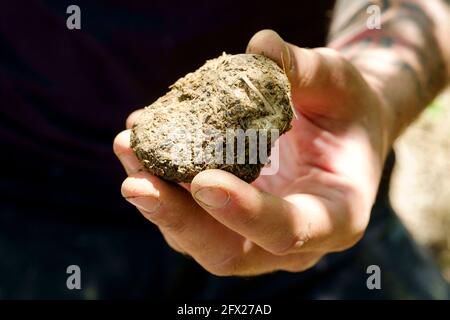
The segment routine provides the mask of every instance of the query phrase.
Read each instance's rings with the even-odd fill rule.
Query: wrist
[[[391,147],[397,138],[402,132],[420,113],[428,104],[435,94],[425,90],[422,82],[418,75],[420,72],[415,68],[415,64],[413,60],[394,51],[388,51],[381,49],[363,53],[350,59],[355,67],[357,68],[368,85],[377,97],[380,104],[380,112],[387,143]]]
[[[395,109],[392,104],[392,103],[387,95],[386,97],[384,85],[381,79],[373,75],[367,73],[361,72],[362,76],[366,81],[378,101],[379,124],[381,137],[382,141],[382,151],[383,159],[385,159],[390,151],[401,130],[398,127],[398,120],[396,117]]]
[[[379,140],[381,145],[379,149],[382,157],[383,162],[387,155],[390,151],[394,142],[398,136],[400,131],[400,123],[397,111],[397,102],[392,97],[390,93],[392,92],[389,86],[389,81],[376,70],[366,67],[365,64],[359,63],[352,63],[355,68],[359,73],[367,87],[367,90],[363,90],[368,106],[369,117],[372,124],[368,128],[374,135],[378,136],[377,140]]]

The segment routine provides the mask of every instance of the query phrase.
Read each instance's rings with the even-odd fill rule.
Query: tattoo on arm
[[[329,46],[339,50],[363,72],[375,74],[385,78],[384,80],[396,80],[407,81],[414,88],[415,99],[408,97],[408,102],[416,101],[416,108],[420,109],[433,98],[444,86],[448,78],[445,54],[442,49],[442,40],[436,36],[436,30],[442,26],[436,24],[434,17],[425,9],[424,4],[427,0],[418,1],[410,0],[338,0],[335,9],[335,13],[329,36]],[[381,29],[368,29],[367,22],[369,16],[367,8],[372,5],[377,5],[380,13]],[[434,0],[445,6],[450,6],[450,0]],[[383,75],[383,69],[389,69],[387,75]],[[403,97],[396,97],[397,103]],[[383,68],[379,66],[383,63]]]
[[[420,112],[420,111],[446,84],[449,74],[449,63],[445,55],[450,53],[443,50],[445,40],[442,36],[442,21],[450,19],[450,0],[338,0],[335,7],[334,17],[331,27],[329,38],[329,46],[339,51],[357,66],[362,73],[377,79],[386,98],[396,108],[395,112],[403,114],[405,125]],[[381,28],[370,29],[367,23],[369,16],[368,8],[373,5],[377,5],[379,10]],[[437,21],[436,6],[424,6],[427,1],[432,1],[445,9],[444,20]],[[402,87],[409,88],[409,90],[395,90]],[[448,23],[445,28],[450,28]]]

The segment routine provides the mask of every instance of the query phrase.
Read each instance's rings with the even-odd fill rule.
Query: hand
[[[262,176],[249,185],[228,172],[217,170],[207,170],[198,174],[190,184],[177,185],[169,183],[144,171],[129,146],[129,130],[121,132],[114,141],[114,150],[129,175],[122,185],[122,195],[130,202],[150,221],[158,226],[168,243],[173,249],[191,256],[208,271],[217,275],[255,275],[280,270],[298,272],[314,266],[324,254],[348,249],[360,239],[368,223],[389,144],[386,134],[388,125],[384,105],[376,92],[355,67],[334,51],[326,48],[304,49],[286,43],[273,31],[265,30],[256,34],[250,41],[246,52],[264,54],[285,68],[292,86],[292,96],[298,118],[293,120],[293,128],[280,138],[280,169],[276,175]],[[133,113],[126,122],[129,128],[138,113]]]

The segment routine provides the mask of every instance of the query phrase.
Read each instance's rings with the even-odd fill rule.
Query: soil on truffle
[[[174,83],[168,92],[145,109],[133,126],[131,137],[131,146],[138,158],[149,172],[170,181],[179,182],[191,182],[195,175],[206,169],[221,169],[232,173],[245,181],[250,182],[258,177],[265,162],[258,158],[256,162],[250,160],[250,136],[245,137],[245,162],[238,163],[237,140],[236,129],[253,129],[257,132],[266,134],[267,138],[266,146],[268,155],[274,142],[270,130],[277,129],[280,135],[290,129],[293,111],[290,95],[290,85],[285,73],[275,62],[262,55],[246,54],[230,55],[224,54],[220,57],[208,61],[196,71],[188,74]],[[224,161],[217,161],[218,157],[208,157],[204,155],[218,155],[217,145],[223,146],[223,154],[219,157]],[[227,154],[227,143],[234,140],[234,152]],[[258,143],[257,148],[263,146]],[[231,158],[227,159],[226,154]]]

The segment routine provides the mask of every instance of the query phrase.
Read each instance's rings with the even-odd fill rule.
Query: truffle
[[[173,182],[191,182],[195,175],[206,169],[220,169],[230,172],[245,181],[250,182],[256,179],[267,162],[267,158],[277,137],[290,129],[293,115],[293,108],[290,93],[290,84],[284,71],[272,60],[262,55],[246,54],[224,55],[208,61],[196,71],[188,74],[170,86],[170,91],[145,108],[133,126],[131,136],[131,146],[139,160],[150,173]],[[267,150],[260,154],[262,148]]]

